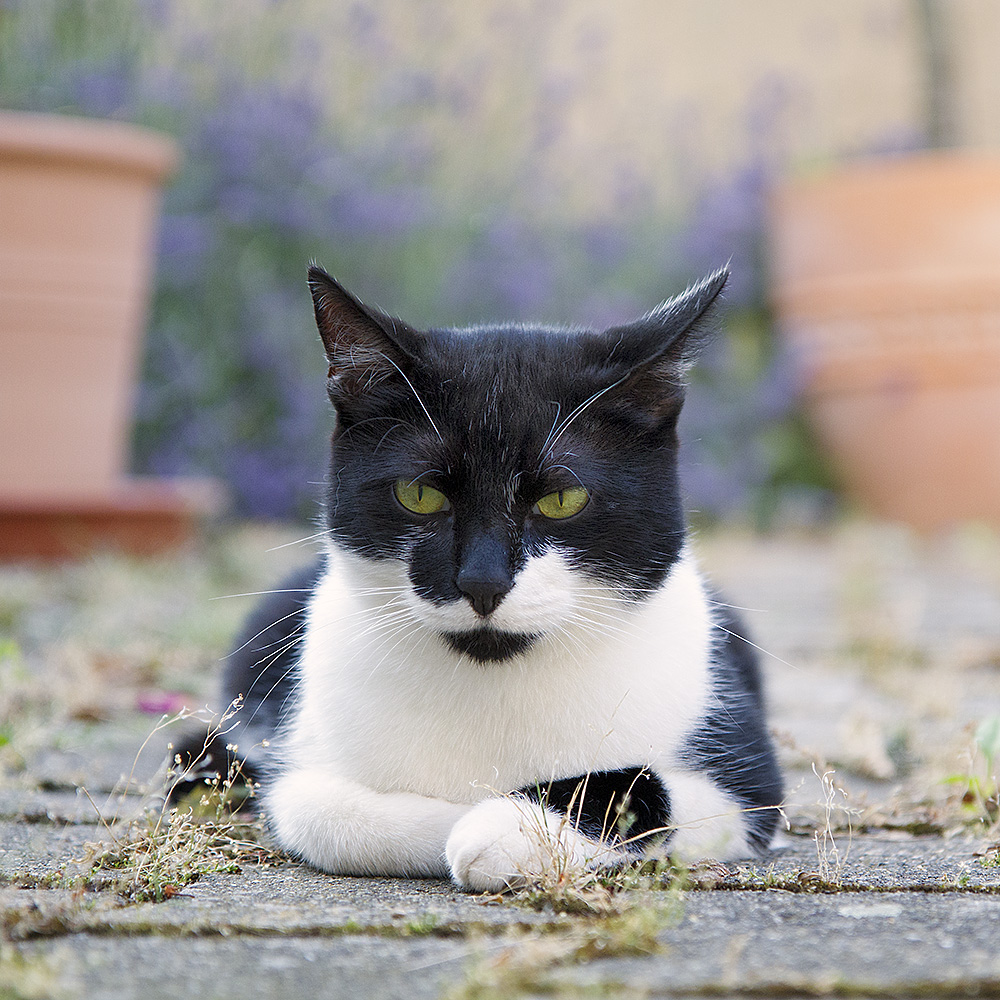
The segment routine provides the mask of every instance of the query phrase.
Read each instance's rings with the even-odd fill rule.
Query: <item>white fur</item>
[[[669,842],[670,853],[686,861],[695,861],[710,858],[724,860],[750,856],[753,852],[747,839],[746,818],[741,807],[702,774],[672,771],[660,775],[669,791],[671,811],[670,824],[672,832]]]
[[[490,797],[469,810],[454,826],[447,841],[446,854],[450,869],[459,884],[476,891],[497,892],[522,886],[534,876],[591,868],[618,859],[619,853],[583,836],[563,816],[522,797]]]
[[[443,846],[453,826],[470,807],[408,793],[380,793],[321,769],[300,769],[286,773],[275,784],[267,800],[276,838],[286,849],[304,857],[319,868],[346,874],[373,875],[447,876]]]
[[[309,608],[297,713],[287,734],[285,760],[267,803],[279,841],[319,867],[338,872],[442,874],[445,850],[452,875],[464,886],[493,888],[533,865],[538,846],[497,796],[539,781],[643,764],[662,776],[670,793],[676,844],[688,853],[732,857],[748,852],[736,805],[705,777],[686,770],[676,756],[683,737],[705,713],[711,695],[708,668],[713,625],[703,585],[687,552],[658,590],[639,603],[625,601],[611,589],[589,581],[555,550],[529,560],[490,621],[498,627],[542,636],[527,652],[505,662],[481,664],[450,649],[439,633],[472,628],[480,622],[466,600],[436,606],[413,593],[402,562],[375,562],[334,550]],[[579,843],[566,845],[575,858]]]

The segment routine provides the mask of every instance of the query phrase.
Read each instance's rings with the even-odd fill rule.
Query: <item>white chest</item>
[[[298,716],[292,726],[290,748],[296,763],[323,766],[379,791],[404,790],[472,803],[494,791],[508,791],[538,781],[612,768],[671,762],[681,738],[704,712],[709,694],[708,660],[711,624],[701,583],[690,561],[679,562],[662,589],[640,605],[622,605],[613,628],[577,620],[561,625],[523,655],[506,662],[484,665],[451,652],[432,630],[395,609],[376,611],[344,585],[335,563],[314,597],[303,657]],[[372,603],[384,608],[384,596]]]

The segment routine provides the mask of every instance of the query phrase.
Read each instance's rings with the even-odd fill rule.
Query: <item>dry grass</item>
[[[608,916],[576,919],[571,925],[540,930],[522,931],[491,947],[480,941],[478,947],[479,953],[468,965],[461,981],[444,995],[444,1000],[500,1000],[520,996],[581,996],[580,986],[563,987],[553,975],[559,968],[601,958],[655,955],[664,949],[660,937],[664,931],[678,922],[683,912],[679,898],[660,895],[653,900],[636,897],[626,909]],[[609,995],[595,986],[595,991],[581,994],[600,996]],[[615,997],[643,995],[634,991],[623,994],[615,989]]]
[[[853,832],[853,821],[858,812],[846,806],[848,799],[846,791],[834,782],[835,771],[831,769],[822,772],[813,765],[813,772],[820,781],[822,789],[822,803],[824,822],[814,832],[813,837],[817,851],[817,874],[824,883],[837,887],[843,886],[843,868],[849,854]],[[835,829],[847,825],[846,846],[842,849],[837,843]]]
[[[162,796],[154,796],[148,809],[138,818],[122,824],[113,817],[100,816],[106,839],[88,846],[84,857],[70,866],[66,877],[89,890],[112,891],[125,902],[159,902],[177,895],[184,886],[211,872],[237,872],[241,862],[266,863],[282,859],[269,844],[261,817],[250,815],[257,786],[243,779],[238,761],[233,760],[226,775],[215,774],[204,779],[201,786],[174,805],[170,796],[187,776],[179,770],[180,757],[166,771],[166,807]],[[164,719],[152,731],[146,742],[159,738],[168,727],[194,718],[204,723],[203,717],[186,711]],[[235,704],[207,729],[203,753],[214,738],[225,733],[225,728],[239,706]]]

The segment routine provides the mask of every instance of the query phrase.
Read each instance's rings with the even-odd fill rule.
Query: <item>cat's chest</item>
[[[709,624],[698,580],[678,580],[673,593],[653,602],[614,638],[570,632],[540,643],[528,653],[502,664],[480,664],[454,654],[436,637],[419,628],[376,643],[360,641],[340,619],[325,621],[317,603],[305,649],[299,719],[295,726],[297,753],[309,753],[337,772],[379,790],[405,790],[461,801],[475,801],[496,790],[508,791],[534,782],[599,770],[673,761],[680,741],[704,712],[710,684],[708,669]]]

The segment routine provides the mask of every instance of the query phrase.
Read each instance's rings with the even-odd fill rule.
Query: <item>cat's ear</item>
[[[626,368],[617,385],[616,395],[625,396],[656,419],[675,416],[680,407],[687,374],[712,332],[711,315],[729,277],[728,267],[723,267],[707,276],[633,323],[607,330],[603,336],[608,353],[607,360],[612,370]]]
[[[308,282],[312,296],[317,324],[329,364],[328,377],[328,390],[334,402],[339,403],[361,395],[375,384],[387,378],[406,377],[402,373],[409,364],[416,335],[407,325],[363,303],[318,266],[312,265],[308,272]]]

